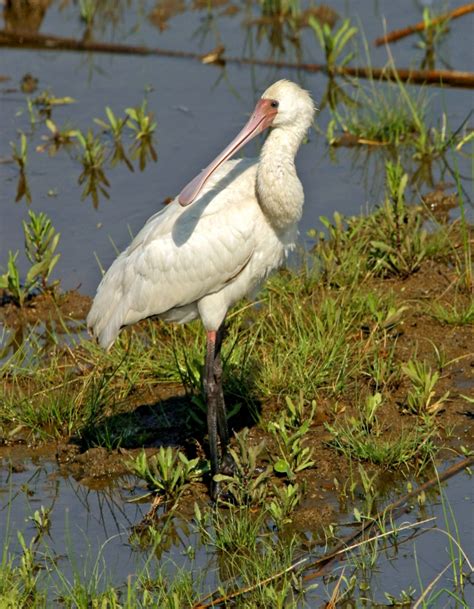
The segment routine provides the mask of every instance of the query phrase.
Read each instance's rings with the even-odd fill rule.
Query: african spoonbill
[[[200,317],[207,333],[204,386],[207,400],[207,419],[212,478],[219,470],[218,438],[220,439],[221,459],[225,459],[229,437],[221,379],[222,369],[220,354],[226,313],[231,306],[244,296],[256,290],[269,273],[281,265],[297,239],[297,224],[301,216],[304,197],[303,189],[295,169],[295,155],[312,122],[315,109],[310,94],[291,81],[280,80],[269,87],[258,102],[251,117],[237,136],[218,157],[190,182],[168,206],[150,218],[125,251],[118,256],[102,279],[87,319],[88,326],[104,348],[110,348],[122,328],[149,317],[182,323]],[[270,131],[258,159],[227,160],[245,144],[268,127]],[[211,495],[217,488],[211,481]]]

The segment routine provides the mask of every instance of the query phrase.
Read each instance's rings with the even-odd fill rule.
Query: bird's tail
[[[112,346],[118,335],[123,324],[127,309],[126,296],[124,293],[122,268],[123,260],[122,256],[119,256],[112,265],[104,276],[97,289],[97,292],[87,317],[87,326],[90,333],[96,337],[101,347],[107,350]]]

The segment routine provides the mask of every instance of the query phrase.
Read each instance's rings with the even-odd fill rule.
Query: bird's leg
[[[214,367],[217,336],[217,331],[207,331],[207,338],[204,381],[204,386],[207,404],[207,419],[209,446],[211,465],[211,495],[214,499],[216,493],[215,484],[213,480],[214,475],[218,472],[218,448],[217,443],[218,433],[217,416],[218,388],[215,377]]]
[[[208,432],[211,467],[211,495],[214,500],[219,494],[219,484],[214,481],[214,477],[218,472],[229,474],[233,471],[233,461],[227,450],[229,436],[222,382],[222,369],[221,348],[225,330],[223,322],[217,331],[207,331],[207,340],[204,383],[207,405],[207,416]],[[220,440],[222,458],[219,465],[218,437]]]
[[[222,379],[223,368],[221,354],[222,343],[225,335],[225,325],[223,321],[217,332],[215,353],[214,366],[214,375],[217,386],[217,424],[221,447],[221,460],[219,472],[229,475],[233,473],[233,461],[227,449],[229,441],[229,435],[226,410],[223,388]]]
[[[229,440],[229,436],[226,413],[222,381],[223,366],[221,356],[221,349],[225,331],[224,323],[222,323],[217,332],[216,339],[214,365],[214,376],[217,387],[217,394],[218,398],[217,403],[217,419],[218,429],[222,452],[225,451]]]

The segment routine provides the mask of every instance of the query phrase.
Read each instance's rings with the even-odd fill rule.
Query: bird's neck
[[[306,133],[280,127],[272,130],[261,150],[257,173],[257,181],[256,186],[259,203],[267,219],[276,230],[284,230],[300,220],[304,198],[303,189],[296,172],[295,163],[295,156],[305,134]]]

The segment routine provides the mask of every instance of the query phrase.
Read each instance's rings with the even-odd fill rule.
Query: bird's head
[[[179,203],[184,206],[189,204],[196,199],[207,180],[218,167],[258,134],[270,127],[276,128],[283,127],[296,129],[300,133],[304,133],[311,124],[315,109],[314,105],[309,93],[291,81],[285,80],[279,80],[268,88],[257,103],[255,108],[247,123],[233,141],[197,176],[184,188],[178,196]]]
[[[309,128],[313,119],[315,111],[315,106],[309,92],[303,89],[295,83],[287,80],[279,80],[270,86],[263,94],[256,107],[260,104],[268,113],[273,115],[270,125],[272,127],[291,127],[297,125],[305,130]]]

